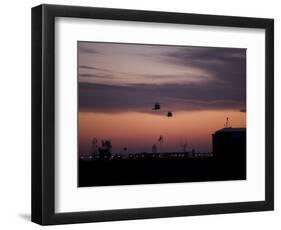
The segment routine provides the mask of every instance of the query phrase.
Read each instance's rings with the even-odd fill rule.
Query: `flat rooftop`
[[[222,132],[245,132],[246,130],[246,128],[234,128],[228,127],[230,128],[223,128],[215,132],[215,133]]]

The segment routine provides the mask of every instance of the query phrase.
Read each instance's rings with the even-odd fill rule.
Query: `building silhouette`
[[[234,165],[236,161],[237,162],[241,165],[245,165],[246,163],[246,128],[235,128],[227,127],[216,131],[213,135],[212,133],[213,153],[214,157],[218,160],[222,160],[226,162],[231,161]]]

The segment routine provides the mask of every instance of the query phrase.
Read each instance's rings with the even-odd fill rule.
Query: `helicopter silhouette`
[[[161,108],[160,103],[155,103],[152,109],[153,110],[160,110]]]
[[[168,111],[166,115],[168,117],[172,117],[173,115],[174,114],[170,111]]]

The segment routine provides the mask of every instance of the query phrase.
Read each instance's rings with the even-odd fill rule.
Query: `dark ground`
[[[78,176],[78,186],[81,187],[97,186],[118,185],[146,184],[163,183],[191,182],[208,181],[235,180],[246,180],[246,161],[239,159],[223,159],[209,158],[205,159],[199,158],[190,158],[188,159],[149,159],[127,160],[82,161],[80,160],[78,164],[79,175]]]

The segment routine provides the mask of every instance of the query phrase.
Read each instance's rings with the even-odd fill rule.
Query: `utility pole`
[[[97,156],[98,145],[98,141],[97,138],[93,138],[92,141],[92,157]]]

